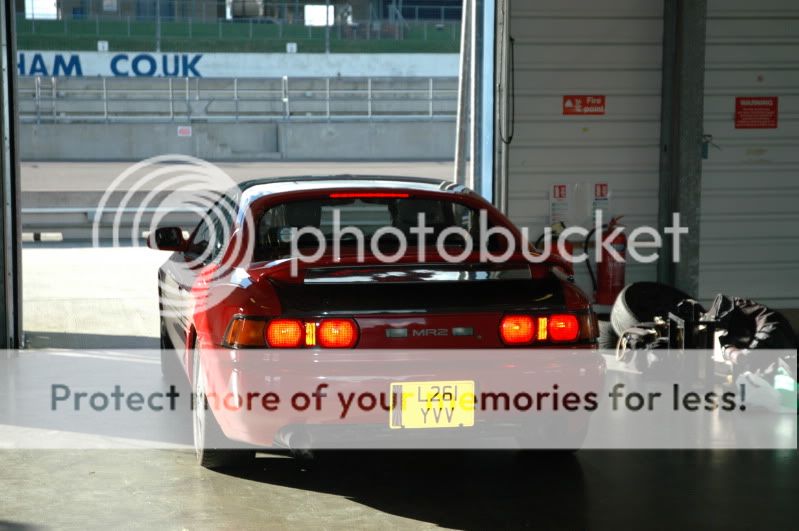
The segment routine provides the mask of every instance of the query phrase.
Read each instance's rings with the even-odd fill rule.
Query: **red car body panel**
[[[361,350],[341,351],[287,350],[270,352],[241,350],[234,352],[219,351],[208,358],[211,362],[207,368],[208,386],[220,395],[230,392],[231,374],[237,374],[236,393],[241,396],[255,395],[253,404],[230,408],[221,407],[216,416],[226,435],[232,439],[264,447],[272,446],[280,434],[288,428],[311,425],[344,426],[374,426],[387,427],[389,398],[386,394],[391,383],[406,381],[476,381],[478,389],[514,394],[534,390],[550,390],[557,384],[579,394],[601,390],[604,376],[604,361],[589,349],[574,349],[572,354],[556,351],[540,351],[532,358],[530,350],[505,349],[500,358],[495,350],[467,350],[440,356],[429,350],[385,351]],[[321,382],[328,382],[326,406],[317,411],[312,405],[307,411],[299,411],[285,403],[298,390],[311,394]],[[337,393],[373,394],[377,399],[377,405],[369,411],[353,406],[343,419],[335,402]],[[520,417],[518,411],[500,409],[476,412],[475,425],[491,426],[501,423],[516,423]],[[263,411],[255,402],[267,389],[281,396],[281,405],[276,412]],[[589,420],[588,415],[568,414],[576,432]]]
[[[476,252],[458,266],[529,270],[529,280],[509,282],[487,281],[491,289],[468,285],[477,291],[471,306],[461,285],[421,281],[397,286],[376,282],[365,286],[311,287],[304,282],[309,274],[347,275],[347,268],[358,267],[360,272],[381,264],[367,254],[365,263],[356,264],[353,255],[345,254],[336,262],[329,255],[312,264],[303,264],[297,277],[290,276],[290,259],[239,264],[233,250],[238,242],[245,247],[254,237],[252,223],[247,223],[248,215],[255,221],[272,206],[291,201],[326,197],[331,193],[352,194],[388,190],[417,197],[457,202],[476,210],[486,210],[490,224],[510,229],[519,246],[526,245],[519,230],[500,212],[482,198],[464,188],[443,182],[396,178],[314,178],[265,181],[243,187],[238,201],[240,210],[222,260],[238,266],[240,278],[226,280],[228,292],[222,302],[207,308],[204,303],[209,290],[219,289],[201,269],[188,276],[179,266],[187,260],[183,252],[175,252],[159,272],[160,284],[171,283],[190,301],[194,311],[166,318],[166,332],[179,353],[190,381],[193,351],[201,351],[209,391],[225,393],[234,385],[239,394],[313,387],[316,382],[333,380],[344,389],[383,393],[391,381],[476,379],[485,387],[500,386],[522,370],[533,386],[541,375],[571,379],[590,389],[600,387],[605,371],[601,356],[595,354],[597,330],[591,330],[579,345],[545,344],[550,348],[574,348],[572,356],[554,358],[549,354],[531,358],[529,349],[505,348],[498,331],[503,314],[516,312],[549,314],[559,312],[593,316],[589,299],[570,281],[571,267],[556,256],[543,264],[531,263],[519,252],[501,264],[481,264]],[[360,333],[355,350],[339,351],[314,348],[290,350],[238,349],[227,347],[223,338],[235,316],[320,318],[332,315],[354,318]],[[344,419],[319,413],[312,416],[285,408],[279,413],[245,413],[223,409],[215,412],[219,424],[228,438],[269,447],[280,431],[290,425],[335,423],[386,425],[386,413],[379,408],[372,411],[358,411]],[[433,252],[424,264],[419,264],[413,247],[392,267],[399,269],[422,265],[428,268],[449,267]],[[430,352],[439,349],[463,349],[464,364],[445,365]],[[406,337],[388,338],[386,330],[399,327],[413,331]],[[437,332],[466,326],[473,332],[465,337]],[[477,423],[501,419],[502,413],[477,414]],[[495,349],[491,358],[474,349]],[[449,308],[447,297],[460,300]]]

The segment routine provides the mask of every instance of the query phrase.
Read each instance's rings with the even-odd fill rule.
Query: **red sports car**
[[[215,468],[251,453],[235,443],[267,448],[337,447],[338,443],[372,448],[400,441],[408,447],[426,446],[456,433],[469,443],[501,433],[524,441],[529,410],[540,411],[548,399],[558,410],[559,389],[584,390],[562,400],[568,410],[592,411],[590,391],[601,389],[605,365],[596,350],[597,325],[588,299],[573,283],[569,266],[556,257],[538,261],[519,230],[497,209],[469,189],[449,182],[422,178],[334,176],[249,181],[220,196],[187,240],[179,227],[159,228],[148,241],[151,247],[174,252],[159,271],[163,374],[188,376],[198,405],[194,409],[194,443],[201,465]],[[587,425],[588,415],[572,415],[565,426],[578,446]]]

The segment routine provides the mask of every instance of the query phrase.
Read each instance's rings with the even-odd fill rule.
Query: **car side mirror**
[[[148,239],[148,248],[167,251],[176,251],[181,252],[186,250],[187,242],[183,235],[182,229],[175,227],[157,228]]]

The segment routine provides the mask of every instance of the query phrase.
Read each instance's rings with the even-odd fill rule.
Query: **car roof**
[[[366,175],[348,175],[312,176],[293,176],[251,180],[240,183],[239,188],[245,197],[250,201],[262,196],[278,193],[319,190],[326,190],[338,188],[359,189],[391,189],[398,188],[425,191],[445,191],[465,193],[469,191],[466,187],[446,180],[418,177]]]
[[[471,190],[464,186],[447,180],[418,177],[363,175],[348,175],[312,176],[295,176],[258,179],[241,182],[236,188],[236,192],[228,191],[225,195],[238,198],[237,202],[240,206],[238,217],[238,223],[242,222],[244,214],[256,200],[269,195],[293,192],[311,191],[316,190],[322,191],[346,188],[370,190],[380,189],[391,190],[400,189],[450,193],[455,194],[472,194]]]

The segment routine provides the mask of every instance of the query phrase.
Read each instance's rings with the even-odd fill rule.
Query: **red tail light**
[[[301,321],[292,319],[276,319],[271,321],[267,327],[266,336],[267,341],[270,347],[275,348],[297,348],[304,345],[305,327]]]
[[[223,341],[226,346],[234,348],[252,348],[263,347],[289,349],[312,347],[333,348],[353,348],[359,340],[359,328],[353,319],[339,319],[305,320],[285,318],[276,318],[266,323],[262,317],[235,316],[229,325]]]
[[[354,321],[347,319],[328,319],[321,322],[318,328],[317,338],[320,346],[327,348],[351,348],[355,346],[358,338],[358,331]]]
[[[553,315],[534,316],[522,315],[508,315],[503,318],[500,325],[500,335],[503,342],[507,345],[521,345],[574,342],[583,340],[590,341],[595,339],[595,327],[591,324],[594,318],[590,315],[580,316],[568,314],[557,314]]]
[[[580,327],[579,322],[576,316],[567,314],[549,316],[549,332],[550,340],[556,342],[561,342],[574,341],[578,339],[580,335]]]
[[[503,342],[509,345],[519,345],[533,342],[535,328],[534,325],[534,320],[531,316],[521,315],[508,315],[503,318],[500,325],[500,334]]]

